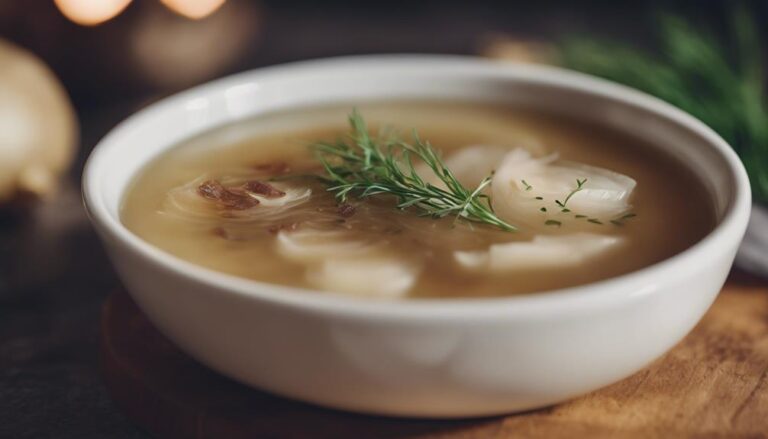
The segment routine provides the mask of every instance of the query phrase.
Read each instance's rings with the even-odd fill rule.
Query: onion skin
[[[79,134],[75,111],[64,88],[52,71],[35,55],[6,41],[0,39],[0,124],[0,207],[16,206],[20,200],[36,199],[54,193],[59,184],[59,177],[69,169],[75,156]]]

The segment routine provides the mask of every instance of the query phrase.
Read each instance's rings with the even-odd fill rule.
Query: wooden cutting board
[[[125,292],[116,292],[105,304],[102,315],[102,357],[105,382],[114,400],[131,419],[158,438],[364,438],[387,437],[410,438],[509,438],[544,437],[548,438],[603,437],[654,438],[685,437],[732,437],[755,438],[768,437],[768,283],[742,274],[732,275],[715,304],[694,331],[670,352],[647,368],[618,383],[578,399],[549,408],[515,415],[480,419],[447,421],[393,419],[360,415],[325,409],[273,396],[245,387],[208,370],[182,353],[152,327]]]

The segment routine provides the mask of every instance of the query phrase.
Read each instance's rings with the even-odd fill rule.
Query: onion
[[[557,155],[552,155],[541,158],[532,157],[526,150],[516,149],[507,154],[493,179],[492,190],[493,205],[500,217],[513,224],[522,225],[534,230],[541,230],[547,227],[546,220],[555,220],[572,229],[590,227],[595,223],[575,220],[575,215],[582,215],[588,218],[607,222],[629,211],[631,207],[629,200],[636,185],[635,180],[624,175],[605,169],[578,163],[557,161]],[[582,187],[575,192],[579,181],[584,182]],[[559,202],[566,205],[566,210]]]
[[[0,40],[0,116],[0,204],[8,203],[22,194],[41,196],[51,193],[56,187],[59,176],[69,168],[74,156],[77,138],[77,126],[75,113],[65,90],[49,68],[32,53],[4,41]]]
[[[444,161],[445,165],[462,185],[470,190],[479,186],[482,181],[496,170],[510,150],[506,147],[494,145],[469,145],[449,154]],[[419,162],[416,169],[418,174],[428,182],[440,188],[445,188],[445,184],[440,179],[425,163]]]
[[[321,230],[306,228],[290,232],[282,231],[277,234],[277,252],[286,259],[307,264],[316,263],[331,258],[360,256],[368,253],[375,248],[375,243],[355,238],[351,232],[342,230]]]
[[[403,296],[415,283],[420,269],[419,265],[406,260],[400,260],[393,257],[380,257],[349,258],[324,260],[321,264],[310,267],[307,273],[307,277],[310,283],[323,290],[355,295],[388,298],[395,298]]]
[[[390,298],[403,296],[416,281],[422,265],[405,257],[399,257],[387,251],[386,246],[367,238],[358,237],[354,232],[343,230],[321,230],[304,228],[290,232],[282,231],[278,233],[276,242],[278,253],[284,258],[304,265],[306,277],[309,283],[322,290],[348,294]]]
[[[454,252],[454,258],[458,265],[470,271],[503,272],[511,271],[572,266],[580,264],[587,260],[598,256],[619,246],[624,241],[621,237],[595,234],[591,233],[577,233],[568,235],[550,236],[537,235],[531,241],[494,244],[484,251],[460,251]]]
[[[498,146],[480,145],[473,145],[461,149],[448,157],[445,161],[446,167],[451,170],[456,178],[467,188],[471,190],[480,185],[483,180],[494,172],[510,149]]]
[[[214,179],[218,180],[226,187],[241,185],[256,176],[252,173],[239,172],[235,177],[217,178],[211,175],[203,175],[190,182],[172,189],[168,193],[159,213],[172,216],[185,221],[206,223],[217,222],[222,218],[222,211],[217,208],[216,204],[201,196],[198,192],[200,185],[207,180]],[[308,202],[312,193],[312,188],[284,182],[269,182],[273,187],[284,192],[283,196],[272,198],[265,197],[258,194],[248,194],[258,200],[259,204],[249,209],[241,210],[225,210],[227,218],[231,223],[247,223],[261,225],[268,225],[279,222],[286,216],[289,210]]]

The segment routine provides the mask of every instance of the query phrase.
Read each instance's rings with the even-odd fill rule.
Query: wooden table
[[[439,438],[614,437],[645,438],[693,437],[768,437],[768,284],[741,274],[731,276],[724,290],[703,320],[678,346],[647,368],[618,383],[578,399],[545,409],[501,417],[453,421],[407,420],[365,416],[324,409],[280,398],[250,389],[209,371],[183,354],[154,329],[125,292],[114,293],[105,306],[102,315],[102,358],[106,384],[115,401],[129,417],[160,438],[348,438],[397,437]]]

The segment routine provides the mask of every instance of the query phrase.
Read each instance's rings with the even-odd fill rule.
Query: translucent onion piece
[[[420,264],[393,256],[387,253],[383,244],[359,238],[352,232],[344,230],[321,230],[304,228],[294,231],[282,231],[278,233],[276,241],[278,253],[285,258],[305,265],[307,280],[314,286],[322,290],[357,295],[392,298],[404,295],[414,284],[420,270]]]
[[[307,277],[310,283],[323,290],[353,295],[387,298],[396,298],[404,296],[412,287],[415,283],[420,269],[419,265],[406,260],[400,260],[393,257],[370,257],[368,258],[354,258],[330,259],[310,268],[307,273]]]
[[[233,210],[221,209],[216,203],[201,196],[198,192],[198,187],[210,177],[203,176],[193,181],[169,191],[160,213],[174,216],[187,221],[208,222],[222,218],[222,214],[226,216],[228,221],[237,222],[265,222],[273,221],[278,222],[285,214],[288,209],[293,208],[309,201],[312,192],[310,188],[284,182],[269,183],[276,188],[286,193],[283,197],[269,198],[256,194],[249,194],[259,200],[259,204],[249,209],[241,210]],[[226,186],[235,186],[247,180],[241,179],[235,180],[222,178],[221,182]]]
[[[250,194],[252,196],[260,201],[259,206],[266,207],[286,207],[295,206],[309,200],[312,192],[310,188],[306,187],[300,187],[290,186],[279,183],[269,183],[278,190],[284,191],[285,195],[280,197],[269,198],[258,194]]]
[[[577,180],[586,180],[583,189],[574,194],[566,203],[571,215],[564,215],[569,219],[578,214],[607,221],[627,212],[631,207],[629,199],[637,183],[631,178],[606,169],[572,162],[556,162],[558,156],[554,155],[536,159],[523,149],[517,149],[510,152],[504,159],[493,179],[492,194],[494,208],[502,218],[514,224],[521,224],[540,230],[548,218],[562,219],[562,207],[556,204],[555,199],[565,203],[566,198],[577,186]],[[545,207],[548,212],[542,212],[540,207]]]
[[[467,188],[472,189],[478,186],[485,178],[490,176],[496,169],[509,151],[509,149],[497,146],[479,145],[474,145],[463,148],[449,156],[445,161],[446,166],[451,170],[456,178]]]
[[[567,235],[551,236],[537,235],[531,241],[494,244],[484,251],[460,251],[454,252],[454,258],[458,265],[470,271],[505,272],[517,270],[546,269],[561,267],[575,266],[616,248],[623,242],[623,237],[611,236],[588,233],[576,233]]]
[[[504,158],[509,152],[509,148],[499,146],[487,145],[473,145],[464,147],[446,157],[444,163],[460,183],[470,190],[475,188],[487,177],[491,175],[502,162]],[[421,163],[417,167],[417,172],[430,183],[438,187],[445,188],[444,184],[425,164]]]
[[[372,242],[356,238],[352,233],[342,230],[322,230],[303,228],[295,231],[280,231],[277,236],[277,250],[280,255],[289,260],[296,262],[308,264],[315,263],[334,258],[341,258],[364,255],[374,251],[376,246]]]

